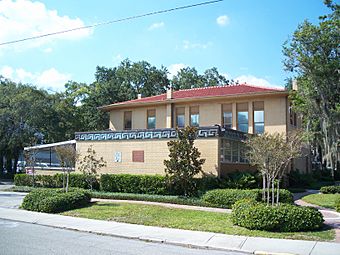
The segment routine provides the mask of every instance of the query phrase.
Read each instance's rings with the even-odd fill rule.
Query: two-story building
[[[139,95],[137,99],[99,107],[103,111],[108,112],[110,116],[109,130],[97,132],[86,132],[76,133],[77,148],[81,155],[85,153],[90,145],[107,162],[107,166],[100,172],[105,173],[158,174],[164,174],[163,160],[168,158],[169,153],[167,142],[171,139],[176,138],[176,127],[181,128],[190,125],[198,128],[198,138],[194,143],[201,153],[201,157],[206,159],[203,170],[214,175],[223,176],[229,172],[237,170],[247,170],[251,169],[245,158],[245,151],[243,141],[246,133],[252,134],[281,132],[286,133],[296,126],[297,120],[295,115],[289,111],[288,91],[281,89],[261,87],[244,84],[237,85],[199,88],[175,91],[169,90],[163,94],[144,98]],[[306,168],[306,160],[298,160],[294,166],[301,169]]]

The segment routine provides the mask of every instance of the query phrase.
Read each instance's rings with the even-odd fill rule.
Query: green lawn
[[[335,203],[336,199],[340,197],[340,194],[310,194],[312,195],[308,195],[302,198],[302,200],[308,203],[314,204],[320,206],[334,209],[335,207]]]
[[[87,218],[122,222],[145,225],[184,229],[192,230],[207,231],[219,233],[238,235],[255,236],[292,239],[311,240],[333,240],[335,236],[334,230],[324,230],[312,232],[305,232],[283,233],[249,230],[245,228],[234,226],[231,222],[230,215],[225,213],[208,212],[180,209],[165,208],[165,207],[150,205],[141,205],[125,203],[117,203],[100,202],[96,203],[93,203],[88,207],[73,210],[62,213],[64,215]]]

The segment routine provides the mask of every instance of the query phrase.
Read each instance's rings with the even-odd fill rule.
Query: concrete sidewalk
[[[30,223],[59,228],[63,228],[112,236],[147,241],[165,243],[190,247],[238,251],[247,253],[264,254],[283,253],[307,255],[340,255],[340,244],[327,242],[305,241],[295,240],[277,239],[237,236],[196,231],[174,229],[139,225],[88,219],[51,214],[33,212],[9,208],[0,208],[0,218],[3,219]]]

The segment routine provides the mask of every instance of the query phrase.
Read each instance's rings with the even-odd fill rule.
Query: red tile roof
[[[244,94],[263,93],[281,92],[285,92],[285,89],[278,88],[264,87],[257,86],[245,84],[240,84],[238,85],[220,86],[188,89],[176,91],[173,91],[172,99],[196,98],[213,97],[236,95]],[[149,97],[148,97],[121,102],[113,104],[114,105],[130,104],[139,103],[148,103],[166,101],[166,93],[163,94]]]

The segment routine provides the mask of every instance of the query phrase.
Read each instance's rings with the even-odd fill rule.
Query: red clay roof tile
[[[262,87],[245,84],[241,84],[237,85],[221,86],[211,87],[197,88],[174,91],[172,99],[197,98],[220,96],[236,95],[243,94],[274,92],[284,92],[285,89],[278,88]],[[147,102],[157,102],[166,100],[166,92],[164,94],[127,101],[120,102],[113,105],[140,103]]]

